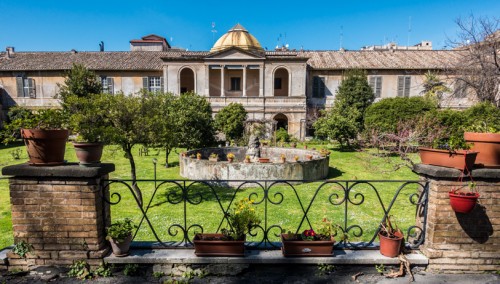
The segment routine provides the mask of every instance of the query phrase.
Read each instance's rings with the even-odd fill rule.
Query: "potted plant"
[[[471,212],[474,208],[480,195],[477,191],[476,185],[473,181],[468,184],[469,192],[460,192],[462,187],[455,187],[449,192],[450,204],[452,208],[455,212],[464,213],[466,214]]]
[[[390,257],[397,257],[400,253],[404,237],[402,231],[395,225],[393,228],[393,223],[390,216],[388,216],[385,221],[381,223],[380,230],[378,235],[380,242],[380,253],[385,256]]]
[[[218,160],[218,154],[214,153],[211,153],[209,156],[209,161],[217,162]]]
[[[210,234],[196,234],[193,240],[196,256],[244,256],[244,245],[246,238],[246,234],[250,232],[252,228],[260,223],[260,221],[253,207],[253,201],[247,198],[245,198],[237,202],[232,209],[227,212],[227,221],[230,229],[222,229],[222,233]]]
[[[281,154],[280,157],[280,161],[281,163],[285,163],[286,161],[286,155],[285,154]]]
[[[306,156],[307,161],[308,160],[312,160],[313,156],[309,154],[307,155]]]
[[[266,157],[259,157],[258,160],[260,163],[269,163],[270,161],[270,159]]]
[[[246,163],[250,163],[251,162],[250,157],[251,156],[247,155],[246,154],[244,162]]]
[[[472,144],[471,150],[478,152],[476,160],[476,164],[481,167],[492,168],[500,168],[500,125],[488,125],[485,123],[479,123],[467,128],[468,132],[464,132],[464,138],[466,142]]]
[[[318,152],[320,152],[320,156],[325,157],[329,156],[331,152],[328,150],[324,148],[323,148]]]
[[[230,153],[227,154],[227,159],[229,163],[232,163],[234,160],[235,156],[234,154],[230,152]]]
[[[77,157],[80,161],[80,165],[89,166],[99,164],[102,156],[103,149],[103,145],[109,142],[112,129],[108,119],[109,100],[107,100],[105,95],[98,95],[90,94],[84,97],[70,96],[66,98],[65,104],[69,111],[70,115],[70,125],[73,131],[77,133],[76,139],[73,143]]]
[[[287,234],[281,234],[282,246],[282,252],[285,257],[294,256],[333,256],[333,246],[335,242],[334,237],[336,234],[336,227],[326,218],[324,218],[319,229],[316,233],[312,228],[308,230],[304,230],[301,234],[288,232]]]
[[[196,155],[196,159],[199,160],[203,159],[202,158],[202,154],[198,152]]]
[[[294,161],[297,162],[299,161],[299,156],[297,155],[294,156]]]
[[[463,138],[452,137],[447,139],[438,139],[433,142],[433,148],[419,147],[419,152],[422,164],[426,164],[454,168],[464,171],[472,171],[478,152],[470,151],[470,144],[467,144]]]
[[[65,146],[69,133],[67,129],[67,116],[62,110],[56,109],[44,109],[33,111],[20,107],[14,107],[9,114],[10,122],[5,125],[4,135],[5,137],[4,142],[7,143],[17,139],[19,131],[27,149],[30,164],[40,166],[50,166],[59,165],[64,163]]]
[[[120,257],[127,256],[129,251],[130,245],[132,241],[132,233],[138,226],[134,225],[132,219],[126,218],[122,221],[118,221],[114,223],[110,226],[105,229],[107,234],[106,239],[110,242],[114,256]]]

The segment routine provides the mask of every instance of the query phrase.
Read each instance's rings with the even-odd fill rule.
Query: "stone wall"
[[[114,170],[114,164],[104,164],[100,167],[92,168],[86,168],[75,165],[68,165],[53,167],[32,167],[26,164],[4,167],[2,174],[13,176],[9,181],[10,189],[14,243],[26,242],[34,248],[24,259],[10,251],[8,255],[9,269],[28,269],[35,266],[64,265],[72,264],[74,260],[85,259],[90,265],[99,265],[103,257],[108,254],[109,249],[105,239],[105,228],[110,222],[110,215],[109,204],[104,202],[100,186],[100,179],[106,179],[108,173]]]
[[[473,171],[471,175],[477,187],[480,197],[478,203],[472,212],[467,214],[454,212],[449,204],[448,192],[454,187],[462,185],[469,181],[459,182],[460,172],[459,170],[427,165],[417,165],[413,170],[429,181],[429,202],[427,216],[427,228],[425,243],[420,249],[429,259],[429,269],[446,272],[472,272],[495,271],[500,270],[500,169],[478,169]]]

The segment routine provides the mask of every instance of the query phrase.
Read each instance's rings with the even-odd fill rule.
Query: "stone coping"
[[[378,250],[334,250],[334,257],[284,257],[280,250],[246,250],[245,257],[197,257],[194,253],[194,249],[132,249],[129,256],[125,257],[117,257],[112,254],[104,258],[107,263],[124,264],[130,263],[145,264],[310,264],[365,265],[377,265],[381,264],[388,265],[398,265],[400,262],[397,257],[393,258],[386,257],[380,254]],[[429,261],[427,257],[422,254],[418,251],[413,252],[405,255],[412,265],[428,265]]]
[[[57,166],[32,166],[27,163],[8,166],[2,168],[2,175],[18,177],[49,177],[60,178],[64,177],[68,178],[92,178],[102,176],[114,171],[116,166],[112,163],[102,163],[98,165],[90,167],[85,166],[81,166],[77,163],[69,163]]]
[[[457,169],[438,166],[423,164],[416,164],[413,168],[413,172],[428,177],[449,180],[455,180],[461,176],[462,172]],[[473,179],[498,180],[500,179],[500,169],[486,168],[480,168],[476,169],[473,169],[470,174]]]

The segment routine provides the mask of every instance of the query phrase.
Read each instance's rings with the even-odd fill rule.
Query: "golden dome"
[[[210,51],[213,52],[220,51],[226,49],[230,47],[237,47],[245,50],[256,51],[262,51],[263,49],[257,39],[247,31],[244,27],[238,24],[232,28],[225,34],[219,38]]]

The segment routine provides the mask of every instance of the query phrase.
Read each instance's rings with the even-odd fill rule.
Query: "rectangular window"
[[[411,76],[398,76],[398,82],[397,95],[400,97],[409,97],[410,93],[411,80]]]
[[[275,78],[274,81],[274,89],[281,89],[282,87],[282,82],[281,78]]]
[[[229,90],[234,91],[240,91],[241,89],[240,85],[241,81],[241,78],[239,77],[231,77],[231,89]]]
[[[313,97],[321,98],[325,97],[325,79],[324,77],[314,76],[313,79]]]
[[[381,97],[382,79],[382,76],[371,76],[369,80],[369,84],[373,91],[376,99]]]
[[[162,92],[163,90],[163,77],[151,76],[147,77],[143,77],[143,88],[146,89],[151,92]]]
[[[467,85],[464,81],[460,80],[456,80],[454,84],[454,88],[453,93],[454,98],[466,98],[467,96]]]
[[[103,93],[110,94],[114,94],[114,82],[113,78],[105,76],[101,76],[101,81],[103,92]]]
[[[16,81],[17,87],[18,97],[23,97],[36,98],[36,89],[35,80],[31,78],[20,77],[16,77]]]

